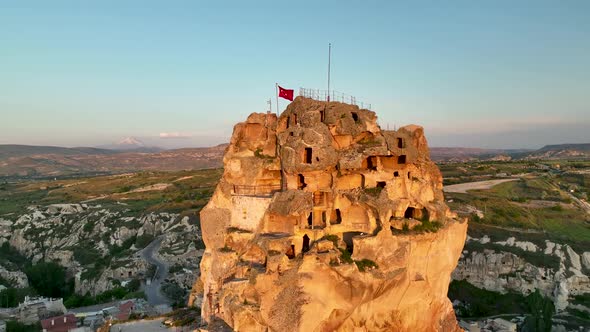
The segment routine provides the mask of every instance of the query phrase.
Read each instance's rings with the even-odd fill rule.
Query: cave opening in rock
[[[385,188],[386,186],[386,182],[384,181],[377,181],[377,183],[376,187],[379,188]]]
[[[377,170],[377,157],[373,156],[368,156],[363,162],[361,166],[363,168],[369,170]]]
[[[310,239],[308,235],[306,233],[303,237],[302,249],[302,253],[308,252],[310,249]]]
[[[352,112],[351,114],[354,121],[357,122],[359,121],[359,117],[357,113],[356,112]]]
[[[342,221],[342,217],[340,209],[337,209],[333,210],[331,221],[331,224],[340,224]]]
[[[295,258],[295,245],[292,244],[289,248],[286,253],[286,256],[289,258],[287,259],[291,259]]]
[[[313,224],[313,212],[309,212],[311,213],[309,214],[307,219],[308,227],[308,228],[312,228]]]
[[[400,148],[404,148],[404,142],[402,138],[397,138],[397,147]]]
[[[325,121],[325,112],[326,111],[322,110],[320,112],[320,121],[323,122]]]
[[[415,208],[413,207],[408,207],[405,212],[404,214],[404,218],[414,218],[415,214]]]
[[[300,190],[304,189],[307,186],[305,182],[305,178],[304,175],[300,174],[298,174],[298,177],[297,188]]]
[[[406,162],[406,155],[402,155],[398,156],[398,164],[405,164]]]
[[[305,148],[304,158],[304,162],[308,164],[311,164],[312,162],[312,148],[308,147]]]
[[[394,177],[399,177],[399,172],[397,171],[394,172]]]
[[[353,237],[363,234],[360,232],[344,232],[343,235],[343,241],[346,243],[347,251],[351,253],[352,255],[354,248],[353,241]]]

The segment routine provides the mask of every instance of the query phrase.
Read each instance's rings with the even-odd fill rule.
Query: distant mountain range
[[[548,145],[523,157],[525,159],[583,159],[590,158],[590,142],[585,144],[568,144],[552,145]]]
[[[221,167],[224,152],[227,144],[218,145],[213,147],[164,150],[142,146],[135,141],[126,139],[119,145],[119,149],[112,149],[83,147],[69,148],[48,146],[0,145],[0,178],[14,178],[19,177],[40,178],[101,174],[106,174],[150,170],[170,171]],[[590,159],[590,143],[586,144],[571,144],[549,145],[537,150],[491,149],[435,147],[431,148],[431,157],[434,161],[443,162],[482,160],[501,160],[520,159],[529,160],[552,159]]]
[[[125,150],[119,150],[96,148],[69,148],[46,146],[0,145],[0,177],[7,178],[19,177],[38,178],[59,177],[80,175],[105,174],[129,172],[144,170],[174,171],[221,167],[223,156],[227,143],[213,147],[199,148],[191,148],[157,151],[149,151],[149,148],[137,148]]]
[[[139,152],[156,152],[164,150],[158,147],[150,147],[145,145],[144,142],[134,137],[126,137],[118,142],[108,145],[104,145],[97,147],[103,149],[120,151]]]
[[[521,159],[528,160],[551,159],[590,159],[590,143],[585,143],[581,144],[571,144],[549,145],[545,146],[538,150],[526,149],[490,149],[472,148],[450,147],[434,147],[430,149],[432,159],[439,162],[480,160],[500,160]]]

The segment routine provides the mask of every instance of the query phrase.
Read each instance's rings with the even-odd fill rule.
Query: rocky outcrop
[[[206,249],[201,262],[201,279],[194,285],[189,304],[200,303],[205,321],[220,319],[237,331],[459,331],[451,303],[446,296],[451,273],[457,263],[466,237],[467,223],[450,212],[443,199],[441,174],[430,158],[423,128],[412,124],[395,131],[382,131],[377,124],[375,113],[350,105],[334,102],[323,102],[297,97],[279,118],[273,114],[251,114],[245,122],[236,125],[224,158],[224,174],[207,206],[201,212],[201,227]]]
[[[115,287],[122,282],[135,278],[142,279],[146,277],[149,264],[136,253],[151,240],[159,235],[163,237],[163,245],[160,253],[165,260],[176,265],[176,271],[170,275],[172,279],[180,281],[183,288],[191,288],[198,271],[198,260],[200,256],[195,243],[201,243],[199,236],[195,237],[199,230],[195,220],[172,213],[160,212],[143,213],[139,216],[134,216],[126,210],[124,202],[115,207],[106,208],[98,204],[67,204],[63,203],[44,206],[30,206],[22,215],[14,216],[14,221],[4,219],[0,219],[0,244],[7,242],[15,249],[34,263],[41,261],[54,261],[67,268],[69,275],[75,277],[75,291],[80,294],[88,294],[95,295]],[[9,280],[17,287],[27,287],[26,275],[15,266],[0,267],[0,275]],[[96,266],[96,260],[100,259],[103,266]]]
[[[9,270],[0,264],[0,278],[5,280],[10,284],[4,286],[11,286],[19,288],[24,288],[29,286],[28,279],[25,273],[21,271],[13,271]]]
[[[546,241],[543,249],[530,242],[518,241],[512,236],[505,241],[491,242],[489,237],[485,236],[479,239],[468,237],[466,246],[458,265],[452,275],[454,280],[465,280],[477,287],[488,290],[504,293],[511,291],[527,295],[538,289],[543,295],[552,299],[558,312],[564,311],[571,303],[572,298],[579,295],[590,293],[590,277],[584,273],[585,257],[588,257],[588,251],[579,256],[570,246]],[[473,242],[482,246],[472,247]]]

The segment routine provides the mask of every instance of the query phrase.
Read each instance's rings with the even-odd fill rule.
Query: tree
[[[28,288],[16,288],[10,287],[0,291],[0,307],[7,308],[15,307],[24,300],[25,296],[29,295],[33,295],[36,293],[32,289]]]
[[[523,330],[526,331],[543,331],[550,332],[552,324],[551,325],[552,318],[555,312],[555,308],[553,302],[548,298],[541,295],[538,289],[535,292],[526,297],[526,302],[531,316],[527,317]]]
[[[139,290],[141,284],[139,279],[132,279],[126,286],[127,290],[130,292],[134,292],[138,290]]]
[[[50,297],[60,297],[64,298],[68,296],[72,293],[73,283],[68,281],[66,274],[65,269],[56,263],[52,262],[41,262],[26,269],[25,272],[31,285],[40,295]]]

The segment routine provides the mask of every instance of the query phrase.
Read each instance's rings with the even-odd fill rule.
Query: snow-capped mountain
[[[124,151],[131,151],[152,152],[156,152],[163,149],[157,147],[147,146],[140,140],[134,137],[126,137],[121,140],[113,144],[108,145],[100,146],[100,148],[113,150]]]

